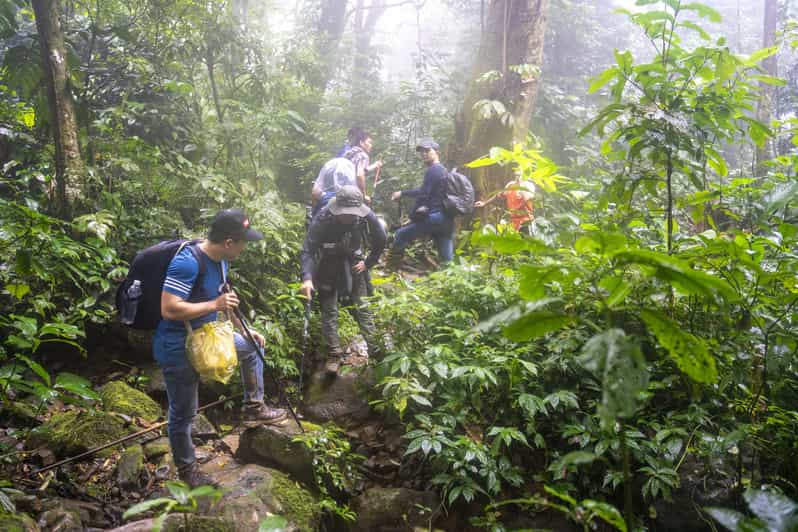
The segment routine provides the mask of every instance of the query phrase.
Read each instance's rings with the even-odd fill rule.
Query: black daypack
[[[199,272],[193,288],[201,286],[201,278],[204,273],[204,263],[197,248],[198,240],[175,239],[160,242],[137,253],[132,262],[126,278],[119,286],[116,293],[116,308],[121,322],[135,329],[146,330],[154,330],[161,319],[161,294],[168,267],[173,257],[185,247],[191,250],[199,266]]]
[[[446,172],[445,178],[445,193],[443,199],[443,208],[445,213],[450,216],[465,215],[473,213],[475,196],[473,187],[469,179],[455,168]]]

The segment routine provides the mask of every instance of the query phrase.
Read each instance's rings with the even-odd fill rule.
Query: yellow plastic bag
[[[237,359],[234,340],[234,330],[233,323],[228,320],[220,320],[203,324],[200,328],[188,332],[186,340],[186,351],[189,361],[203,380],[212,380],[226,384],[234,373],[237,363]]]

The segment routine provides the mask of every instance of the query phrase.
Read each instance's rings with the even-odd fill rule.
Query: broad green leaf
[[[591,94],[602,88],[604,86],[619,75],[619,70],[615,67],[610,67],[592,80],[590,84],[588,89],[588,93]]]
[[[176,502],[171,499],[163,497],[165,498],[158,498],[144,501],[136,504],[124,512],[122,517],[125,520],[137,515],[167,504]]]
[[[722,177],[728,176],[728,169],[724,157],[717,151],[713,148],[705,145],[704,152],[707,158],[707,162],[716,173]]]
[[[30,292],[30,287],[28,284],[20,283],[12,283],[10,284],[6,284],[4,288],[11,295],[20,301],[27,294]]]
[[[720,296],[730,301],[738,300],[738,296],[732,287],[725,281],[706,273],[693,269],[686,263],[674,257],[652,251],[639,249],[623,251],[615,255],[619,265],[628,264],[636,264],[649,266],[655,269],[655,276],[669,283],[682,292],[692,295],[698,295],[706,297]]]
[[[605,303],[608,308],[613,308],[624,301],[625,297],[632,291],[632,285],[620,277],[612,276],[608,276],[599,281],[599,286],[608,292],[607,298],[605,299]]]
[[[580,502],[580,506],[586,509],[618,530],[622,532],[627,532],[627,527],[624,519],[619,510],[610,504],[590,499],[587,499]]]
[[[680,370],[697,382],[711,384],[717,381],[717,371],[715,361],[710,353],[704,340],[682,330],[680,325],[676,323],[666,316],[656,311],[646,309],[641,312],[641,317],[657,340],[668,352]]]
[[[748,57],[747,64],[752,66],[757,64],[763,60],[772,56],[778,53],[779,46],[772,46],[770,47],[763,48],[754,52]]]
[[[18,358],[24,362],[29,368],[41,378],[48,387],[51,386],[51,379],[49,373],[38,363],[23,355],[18,355]]]
[[[633,341],[620,329],[611,329],[594,336],[585,344],[577,360],[584,367],[599,377],[602,383],[602,399],[599,408],[599,414],[606,425],[611,425],[617,417],[628,418],[635,414],[639,405],[639,394],[647,388],[648,374],[645,361],[638,345]]]
[[[680,9],[684,11],[687,10],[695,11],[700,17],[705,18],[714,23],[719,23],[722,21],[722,17],[718,11],[704,4],[698,3],[690,3],[688,4],[680,4]]]
[[[526,300],[533,301],[541,299],[545,296],[545,284],[563,279],[564,275],[562,268],[554,265],[548,266],[523,265],[519,267],[519,295]]]
[[[781,493],[772,489],[761,489],[749,488],[744,494],[744,498],[750,510],[767,524],[769,530],[776,531],[793,531],[798,530],[798,505],[793,501]]]
[[[677,25],[677,27],[683,27],[691,29],[698,33],[701,38],[706,41],[710,41],[711,37],[703,28],[696,24],[692,22],[688,21],[680,21]]]
[[[477,168],[489,166],[493,165],[498,163],[498,160],[490,157],[485,156],[470,162],[465,165],[466,167],[471,168]]]
[[[82,377],[66,372],[62,372],[57,375],[54,387],[73,393],[84,399],[95,400],[99,400],[100,398],[99,394],[92,389],[90,381]]]
[[[541,253],[549,251],[549,248],[543,243],[538,240],[513,232],[499,234],[488,232],[473,232],[471,239],[472,246],[481,247],[492,248],[496,253],[513,255],[526,251]]]
[[[185,483],[177,481],[169,481],[165,483],[172,496],[182,505],[186,505],[189,501],[190,493],[189,487]]]
[[[744,530],[747,532],[769,532],[768,527],[760,521],[749,519],[743,514],[731,509],[709,507],[704,509],[710,516],[727,529],[732,532],[736,532]]]
[[[548,333],[562,328],[574,322],[576,318],[568,315],[550,311],[534,311],[523,316],[503,329],[503,335],[514,341],[527,341],[544,335]]]
[[[579,238],[575,243],[574,247],[577,252],[582,254],[587,252],[604,255],[611,255],[625,248],[627,240],[623,234],[615,232],[594,231],[587,234]]]
[[[753,74],[749,77],[764,84],[778,86],[786,86],[786,80],[782,78],[761,74]]]

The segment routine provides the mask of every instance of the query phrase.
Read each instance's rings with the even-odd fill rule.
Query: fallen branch
[[[141,430],[100,446],[96,447],[78,455],[60,461],[26,474],[23,478],[28,477],[54,469],[66,464],[89,457],[98,452],[136,438],[167,425],[169,421],[163,421]],[[241,393],[209,403],[197,409],[197,412],[199,412],[243,395]]]

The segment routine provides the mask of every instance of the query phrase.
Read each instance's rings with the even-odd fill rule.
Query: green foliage
[[[792,500],[773,488],[764,487],[760,489],[750,488],[743,495],[749,509],[756,517],[748,517],[734,510],[722,508],[706,508],[705,511],[714,519],[728,530],[735,532],[749,531],[756,532],[783,532],[795,530],[798,525],[798,505]]]
[[[173,512],[184,513],[185,530],[189,530],[189,514],[198,512],[198,499],[207,497],[215,502],[222,496],[222,492],[211,486],[201,486],[191,489],[185,483],[178,481],[169,481],[165,484],[171,496],[147,500],[133,506],[124,512],[123,519],[128,519],[143,513],[159,509],[158,517],[153,521],[153,532],[159,532],[169,514]]]
[[[313,453],[313,463],[314,477],[321,496],[320,507],[336,515],[345,521],[350,522],[355,521],[357,515],[348,505],[337,502],[334,496],[352,492],[354,484],[359,477],[357,466],[363,457],[352,452],[350,444],[346,439],[342,430],[334,425],[325,425],[316,430],[310,431],[297,435],[293,440],[304,443]]]

